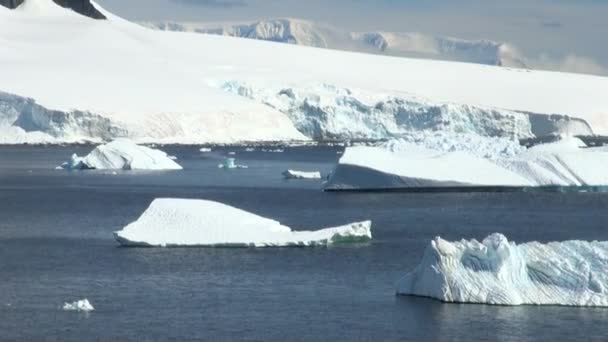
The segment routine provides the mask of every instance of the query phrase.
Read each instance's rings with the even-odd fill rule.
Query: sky
[[[109,10],[128,19],[139,21],[156,21],[160,20],[210,22],[246,22],[279,17],[292,17],[321,22],[352,31],[399,31],[443,35],[467,39],[487,39],[509,43],[517,48],[528,60],[541,67],[550,69],[608,75],[608,0],[97,0],[100,4]]]

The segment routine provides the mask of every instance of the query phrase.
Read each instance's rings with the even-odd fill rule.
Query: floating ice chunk
[[[230,155],[236,155],[236,152],[232,151],[231,151],[226,154]]]
[[[245,165],[236,164],[236,159],[234,158],[226,158],[223,162],[223,163],[218,165],[218,168],[229,169],[235,169],[239,168],[240,169],[245,169],[249,167]]]
[[[248,147],[250,148],[246,148],[245,151],[248,152],[254,152],[255,150],[255,148],[254,148]]]
[[[65,302],[62,308],[62,309],[66,311],[72,311],[87,312],[94,311],[94,308],[89,301],[85,297],[85,299],[80,300],[70,303]]]
[[[138,219],[114,234],[120,244],[128,246],[157,246],[161,247],[184,246],[195,246],[254,247],[315,246],[324,246],[341,243],[364,242],[371,240],[371,221],[347,224],[343,226],[312,231],[294,231],[274,220],[262,217],[221,203],[204,200],[180,199],[156,199]]]
[[[84,157],[73,154],[70,160],[62,165],[63,168],[70,169],[112,169],[135,170],[178,170],[183,168],[168,157],[167,154],[159,150],[137,145],[128,139],[117,139],[107,144],[98,146],[90,153]]]
[[[508,241],[506,237],[500,234],[492,234],[481,242],[475,240],[454,242],[449,242],[438,237],[433,240],[426,249],[419,265],[399,281],[397,287],[397,294],[424,296],[435,298],[447,302],[478,303],[506,305],[534,304],[539,305],[602,306],[608,306],[608,242],[564,241],[545,244],[533,242],[518,245]]]
[[[396,188],[496,186],[521,187],[550,186],[599,186],[608,185],[608,151],[601,147],[583,148],[584,143],[577,138],[565,137],[554,143],[538,145],[526,150],[513,141],[503,138],[489,138],[467,135],[448,135],[449,139],[438,136],[421,140],[393,140],[377,147],[348,147],[326,185],[326,189],[373,189]]]
[[[320,179],[321,177],[321,173],[317,171],[313,172],[309,172],[292,170],[286,170],[281,174],[283,175],[285,179]]]
[[[212,149],[210,148],[202,147],[204,148],[200,148],[199,151],[204,153],[211,152],[212,152]]]
[[[284,151],[284,149],[276,148],[278,149],[264,149],[260,150],[263,152],[272,153],[283,153]]]
[[[176,161],[174,160],[178,160],[178,157],[176,156],[170,155],[166,156],[170,159]]]

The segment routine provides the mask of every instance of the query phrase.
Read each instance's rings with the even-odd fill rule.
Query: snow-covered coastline
[[[266,218],[217,202],[202,200],[164,198],[154,200],[146,211],[134,222],[114,234],[120,244],[126,246],[169,247],[189,246],[208,247],[273,247],[326,246],[336,244],[370,241],[372,237],[370,221],[347,224],[343,226],[312,231],[294,231],[274,220]]]
[[[608,306],[608,280],[606,269],[608,262],[608,241],[572,241],[544,243],[534,242],[519,244],[509,242],[503,234],[492,234],[480,242],[475,240],[450,242],[437,237],[429,243],[418,266],[399,281],[397,285],[397,293],[403,295],[413,295],[430,297],[446,302],[516,305],[528,304],[539,305],[592,306]]]
[[[488,136],[531,136],[542,126],[542,130],[557,133],[576,130],[602,134],[608,132],[608,100],[603,92],[608,86],[608,78],[553,72],[518,70],[484,65],[370,55],[227,37],[150,30],[117,17],[93,3],[108,20],[94,20],[57,6],[49,0],[29,0],[18,10],[0,9],[0,40],[6,42],[0,48],[0,143],[66,143],[88,141],[100,142],[125,137],[139,143],[188,144],[337,139],[388,139],[421,130],[463,131]],[[71,51],[80,51],[80,58],[74,59]],[[250,58],[241,58],[245,50]]]

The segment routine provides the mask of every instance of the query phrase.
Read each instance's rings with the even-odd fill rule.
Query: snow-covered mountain
[[[395,56],[428,58],[513,67],[526,67],[523,59],[519,57],[515,49],[506,43],[487,40],[467,40],[449,37],[428,35],[420,33],[396,32],[350,32],[325,24],[305,20],[289,18],[279,18],[241,24],[210,24],[186,22],[143,22],[144,26],[160,30],[203,33],[271,41],[324,48],[338,49]]]
[[[381,56],[213,35],[152,30],[117,17],[91,2],[108,20],[94,20],[57,5],[51,0],[27,0],[16,9],[0,8],[0,141],[5,143],[104,140],[127,136],[137,142],[194,143],[314,139],[389,138],[420,131],[449,131],[491,136],[527,137],[556,132],[608,133],[608,96],[608,78],[573,74],[516,69],[476,64]]]

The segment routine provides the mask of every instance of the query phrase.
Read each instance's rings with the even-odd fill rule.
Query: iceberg
[[[321,173],[317,171],[312,172],[289,170],[290,169],[286,170],[281,174],[283,175],[285,179],[320,179],[321,177]]]
[[[134,222],[115,233],[115,237],[120,244],[126,246],[145,246],[166,247],[189,246],[214,247],[277,247],[300,246],[325,246],[337,244],[369,241],[372,237],[370,221],[361,222],[313,231],[294,231],[274,220],[258,216],[249,212],[217,202],[205,200],[163,198],[154,200],[146,211]]]
[[[76,302],[69,303],[65,302],[62,308],[65,311],[72,311],[87,312],[94,311],[94,308],[89,301],[85,297],[85,299],[74,301]]]
[[[236,164],[236,159],[234,158],[225,158],[222,164],[218,164],[218,168],[227,169],[245,169],[249,167],[245,165]]]
[[[475,240],[454,242],[449,242],[437,237],[427,247],[420,263],[414,270],[404,276],[397,284],[397,294],[431,297],[446,302],[495,304],[500,305],[519,305],[524,304],[545,305],[592,306],[608,306],[608,242],[604,241],[599,242],[573,241],[543,243],[533,242],[518,244],[508,241],[504,235],[496,233],[479,242]]]
[[[98,146],[90,153],[84,157],[80,157],[74,154],[69,161],[63,164],[62,167],[68,169],[110,169],[133,170],[180,170],[183,168],[169,157],[165,152],[143,146],[140,146],[127,139],[117,139],[109,143]]]
[[[537,145],[530,148],[520,147],[517,141],[504,138],[487,138],[471,135],[445,135],[439,134],[435,136],[427,135],[423,139],[393,140],[376,147],[360,146],[348,147],[330,177],[325,190],[412,188],[426,188],[509,187],[584,186],[608,186],[608,150],[604,147],[587,147],[580,139],[572,137],[563,137],[555,142]]]

